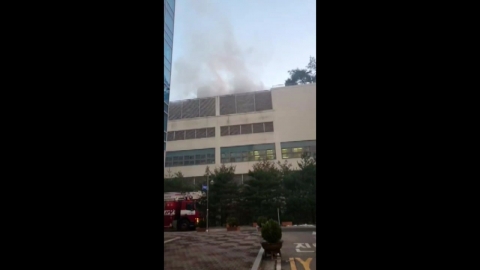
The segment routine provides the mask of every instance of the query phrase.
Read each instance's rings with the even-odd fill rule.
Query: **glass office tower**
[[[170,88],[172,60],[173,36],[174,28],[175,0],[164,0],[164,64],[164,154],[166,150],[167,127],[169,98]]]

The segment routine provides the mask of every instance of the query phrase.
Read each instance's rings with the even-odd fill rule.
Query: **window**
[[[165,24],[173,34],[174,30],[174,21],[173,17],[171,13],[167,11],[164,18]]]
[[[164,29],[164,39],[166,39],[166,40],[169,44],[173,44],[173,41],[171,36],[168,31]]]
[[[165,167],[182,166],[198,165],[209,164],[215,164],[215,151],[214,147],[209,149],[204,149],[181,151],[166,152],[166,158]]]
[[[171,8],[172,11],[176,10],[175,9],[175,0],[169,0],[167,1],[169,6],[167,7]]]
[[[228,136],[229,134],[229,127],[227,126],[222,126],[221,129],[221,136]]]
[[[276,160],[275,148],[275,144],[267,144],[251,145],[231,147],[221,147],[221,163],[240,162],[256,161],[267,160]]]
[[[196,132],[196,138],[206,138],[206,128],[201,128],[203,129],[197,129]]]
[[[165,56],[170,63],[172,62],[172,53],[171,44],[170,46],[164,38],[164,58]]]
[[[233,125],[235,126],[230,126],[229,128],[230,130],[229,135],[239,135],[240,133],[240,125]]]
[[[185,138],[185,131],[175,131],[175,140],[184,140]]]
[[[164,111],[164,131],[167,131],[167,124],[168,120],[168,116]]]
[[[257,133],[269,132],[273,132],[273,122],[267,122],[265,123],[244,124],[242,125],[222,126],[221,129],[221,136],[238,135]]]
[[[164,77],[166,81],[170,84],[171,75],[170,70],[166,67],[168,66],[164,65]]]
[[[281,145],[282,159],[295,158],[300,158],[305,154],[309,156],[316,156],[316,141],[299,141],[297,142],[289,142],[281,143]]]
[[[215,137],[215,129],[214,127],[212,128],[192,129],[188,130],[172,131],[171,135],[170,132],[167,135],[168,141],[179,140],[184,140],[195,139],[206,138]]]
[[[274,130],[273,126],[273,122],[265,122],[264,124],[265,132],[273,132]]]
[[[253,124],[253,133],[263,133],[264,131],[264,123],[257,123]]]
[[[215,137],[215,127],[211,128],[207,128],[207,137]]]

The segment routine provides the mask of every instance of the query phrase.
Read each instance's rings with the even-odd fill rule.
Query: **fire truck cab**
[[[185,230],[190,229],[194,229],[198,223],[199,219],[199,213],[196,208],[197,201],[203,196],[203,192],[189,192],[185,193],[173,192],[164,193],[164,229]]]

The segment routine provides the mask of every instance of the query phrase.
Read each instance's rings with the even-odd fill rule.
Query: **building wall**
[[[215,116],[211,116],[170,120],[168,124],[168,131],[177,131],[215,127],[215,137],[185,140],[169,141],[167,147],[167,152],[198,149],[215,148],[215,164],[207,164],[211,169],[221,166],[221,147],[275,143],[276,162],[286,160],[296,167],[299,158],[282,159],[281,148],[281,142],[306,141],[316,141],[316,84],[306,85],[270,89],[272,105],[272,109],[258,112],[239,113],[227,115],[220,115],[220,97],[215,97]],[[221,136],[221,126],[257,123],[273,122],[273,132],[257,133],[227,136]],[[173,173],[179,171],[186,177],[203,176],[207,165],[190,165],[165,168]],[[228,163],[236,166],[236,174],[246,174],[256,161],[242,162]]]
[[[170,91],[171,74],[172,66],[173,40],[174,27],[175,5],[175,0],[164,0],[164,122],[164,152],[166,149],[166,137],[168,117],[168,110]]]

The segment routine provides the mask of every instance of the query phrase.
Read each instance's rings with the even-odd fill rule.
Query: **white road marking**
[[[308,248],[302,244],[304,243],[294,243],[296,246],[297,244],[296,249],[303,248]]]
[[[296,249],[296,251],[300,253],[303,252],[315,252],[313,251],[307,251],[309,250],[305,251],[301,251],[300,249]]]
[[[178,239],[181,237],[177,237],[175,238],[164,241],[164,244]]]

